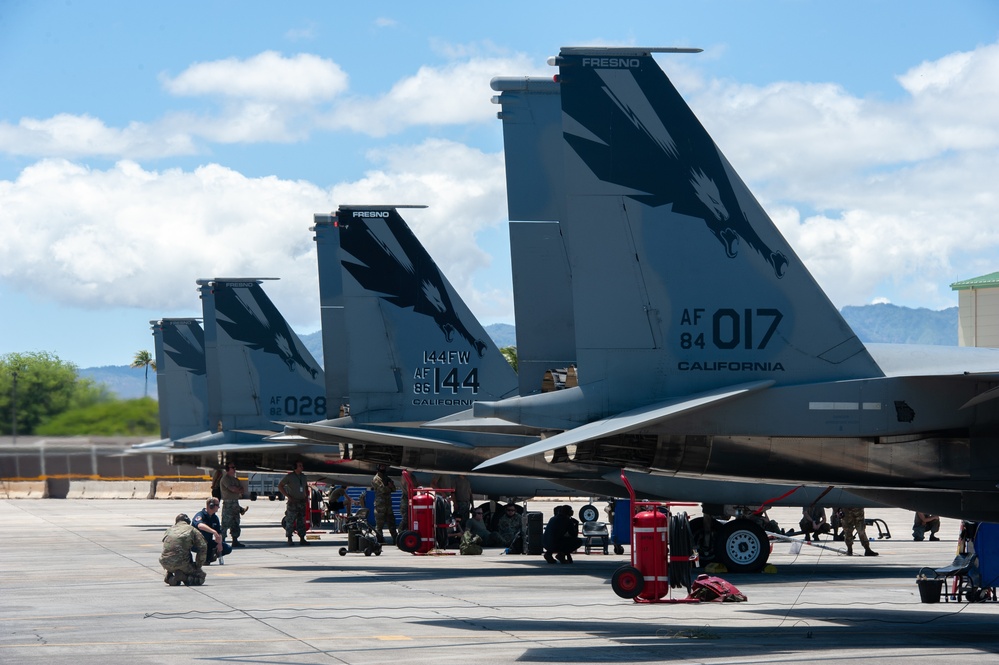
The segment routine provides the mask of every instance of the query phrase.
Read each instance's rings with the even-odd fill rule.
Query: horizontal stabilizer
[[[172,439],[160,439],[155,441],[132,445],[129,451],[141,452],[145,449],[154,448],[160,448],[172,443]]]
[[[388,432],[364,429],[341,427],[313,424],[292,424],[287,424],[301,431],[321,434],[345,443],[368,443],[432,449],[470,449],[475,447],[467,443]]]
[[[187,448],[198,447],[223,442],[225,438],[224,432],[215,432],[205,431],[200,433],[174,440],[174,447],[179,448]]]
[[[421,424],[422,428],[505,434],[536,435],[542,430],[540,428],[517,424],[504,419],[493,417],[475,417],[470,409]]]
[[[775,383],[772,379],[722,388],[699,394],[643,407],[584,425],[496,457],[477,466],[475,470],[482,469],[590,440],[624,433],[652,426],[672,418],[766,389]]]
[[[213,445],[208,445],[187,450],[190,452],[201,454],[223,452],[253,453],[278,450],[294,450],[297,452],[302,452],[301,443],[285,442],[241,443],[230,442]],[[177,453],[177,450],[173,450],[172,453]]]

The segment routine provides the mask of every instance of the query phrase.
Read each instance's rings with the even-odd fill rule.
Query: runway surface
[[[955,556],[957,521],[943,519],[942,542],[912,542],[912,513],[896,509],[868,510],[868,516],[884,519],[894,537],[873,543],[880,557],[849,556],[810,546],[793,555],[789,543],[774,543],[771,558],[776,574],[720,574],[748,596],[745,603],[639,604],[616,597],[608,582],[614,570],[629,560],[627,555],[577,554],[573,565],[549,565],[539,556],[502,555],[496,549],[479,556],[414,556],[388,546],[381,556],[338,555],[346,536],[324,532],[309,547],[286,545],[281,527],[282,502],[250,501],[241,539],[250,546],[207,568],[206,585],[192,588],[166,586],[158,561],[162,534],[178,512],[196,513],[198,502],[158,500],[44,500],[0,500],[0,663],[72,663],[76,664],[229,662],[250,663],[551,663],[646,663],[668,661],[691,663],[988,663],[999,651],[999,603],[921,603],[915,579],[921,566],[946,566]],[[770,512],[784,526],[796,525],[801,511],[785,507]],[[528,505],[550,517],[553,503],[533,501]]]

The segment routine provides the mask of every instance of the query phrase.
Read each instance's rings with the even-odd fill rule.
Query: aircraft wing
[[[652,426],[669,419],[765,389],[774,384],[774,380],[765,380],[726,387],[695,395],[650,405],[586,424],[493,458],[477,466],[474,470],[479,470],[495,465],[512,461],[590,440],[614,435]]]
[[[470,449],[475,447],[470,444],[450,440],[418,436],[388,431],[383,431],[313,424],[291,423],[285,424],[303,432],[312,432],[346,443],[368,443],[434,449]]]

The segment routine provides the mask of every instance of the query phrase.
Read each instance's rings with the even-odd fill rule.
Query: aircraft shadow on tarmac
[[[418,558],[414,556],[414,566],[401,566],[395,563],[390,567],[379,568],[378,558],[353,554],[354,562],[365,565],[363,569],[347,564],[347,559],[332,560],[324,565],[296,565],[267,567],[272,570],[325,573],[329,576],[318,576],[309,583],[381,583],[397,581],[414,581],[442,579],[485,579],[518,577],[591,576],[608,585],[613,572],[622,565],[620,561],[594,561],[580,562],[578,556],[572,565],[549,565],[539,556],[511,556],[501,564],[491,562],[487,559],[456,555],[450,558],[455,559],[454,565],[447,568],[429,568],[420,566]],[[354,571],[367,573],[364,575],[350,576]],[[336,569],[333,575],[328,575],[332,566]]]
[[[424,625],[453,629],[502,631],[512,633],[543,632],[549,640],[554,635],[564,636],[567,645],[527,650],[518,660],[522,662],[639,662],[685,659],[702,660],[709,649],[713,658],[732,659],[746,657],[757,663],[763,656],[812,651],[828,653],[831,649],[863,649],[867,660],[892,656],[886,652],[906,648],[961,648],[974,650],[982,654],[999,653],[995,637],[995,617],[990,615],[927,614],[901,610],[840,608],[841,619],[830,617],[831,608],[762,610],[746,605],[744,616],[720,615],[715,619],[703,620],[704,605],[635,605],[633,615],[619,619],[583,621],[555,616],[546,620],[508,618],[460,619],[436,619],[419,622]],[[617,646],[580,649],[574,640],[593,635],[617,642]],[[788,620],[780,626],[755,626],[761,613],[786,616]],[[699,613],[698,626],[692,627],[675,625],[696,608]],[[826,622],[840,620],[840,626],[810,625],[809,620]],[[560,648],[567,652],[565,661],[558,656]],[[816,659],[825,658],[816,652]]]

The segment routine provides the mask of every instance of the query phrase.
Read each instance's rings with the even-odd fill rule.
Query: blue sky
[[[948,284],[999,269],[999,226],[995,219],[999,173],[999,4],[987,0],[962,2],[727,2],[525,3],[299,2],[154,3],[5,0],[0,12],[0,353],[46,350],[83,367],[127,363],[138,349],[151,349],[150,318],[201,315],[194,280],[214,276],[280,276],[266,289],[297,330],[310,333],[319,327],[315,255],[309,229],[313,213],[333,211],[339,203],[427,203],[406,218],[482,322],[513,322],[500,128],[488,81],[494,76],[552,75],[545,59],[564,45],[698,46],[706,50],[697,56],[662,56],[664,68],[837,306],[883,301],[937,309],[957,304]]]

